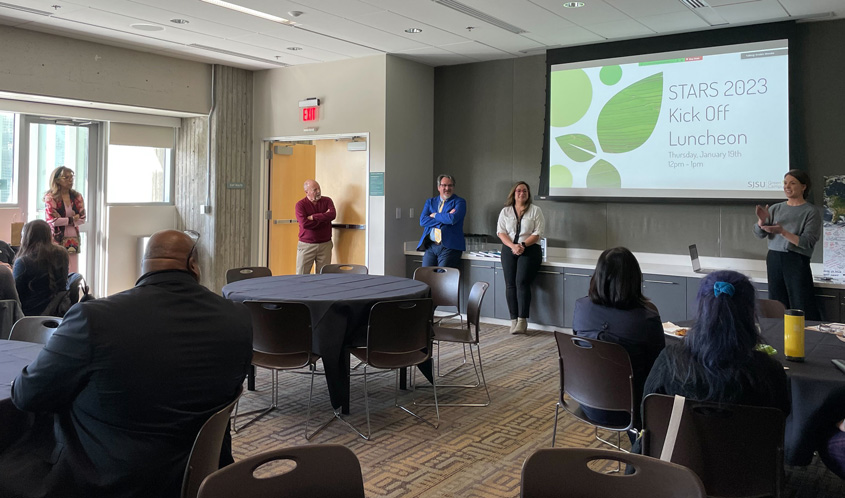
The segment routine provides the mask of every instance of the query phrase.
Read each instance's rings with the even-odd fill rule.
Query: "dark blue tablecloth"
[[[348,355],[343,354],[347,346],[365,345],[367,324],[370,310],[376,302],[401,299],[429,297],[431,291],[426,284],[414,280],[391,276],[336,274],[292,275],[256,278],[234,282],[223,287],[223,296],[234,301],[257,300],[302,302],[307,305],[311,311],[314,351],[322,357],[326,375],[326,380],[333,408],[349,408],[349,386]]]
[[[0,340],[0,453],[4,448],[28,429],[33,420],[32,416],[16,409],[10,400],[11,390],[10,384],[17,376],[25,366],[32,362],[42,349],[43,345],[26,342],[5,340]]]

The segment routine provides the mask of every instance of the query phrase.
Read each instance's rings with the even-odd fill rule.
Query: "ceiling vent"
[[[24,12],[37,15],[46,16],[52,16],[53,12],[39,10],[22,6],[4,3],[0,2],[0,8],[5,8]]]
[[[288,67],[291,65],[277,61],[249,55],[213,47],[197,44],[190,44],[186,46],[194,48],[210,51],[235,57],[242,58],[282,67]]]
[[[469,6],[453,0],[432,0],[434,2],[490,24],[515,34],[520,34],[527,33],[527,31]]]
[[[704,0],[679,0],[680,3],[689,9],[700,18],[711,26],[725,25],[729,23],[723,18]]]

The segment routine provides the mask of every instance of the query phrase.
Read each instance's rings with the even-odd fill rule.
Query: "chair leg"
[[[237,411],[239,402],[236,405],[234,414],[232,418],[232,431],[236,433],[245,428],[264,416],[277,408],[278,402],[278,370],[273,369],[271,376],[271,405],[265,409],[259,409],[246,412],[240,415],[249,415],[257,413],[259,414],[246,423],[239,427],[236,426],[236,422],[238,415]]]
[[[555,413],[553,431],[552,444],[550,446],[555,447],[558,420],[559,412],[560,406],[561,408],[560,402],[557,402],[555,408]]]
[[[440,419],[439,410],[439,406],[436,389],[436,382],[432,383],[437,423],[433,423],[402,405],[398,404],[399,380],[399,372],[397,369],[396,374],[395,388],[394,405],[412,416],[436,429],[439,427]],[[412,372],[412,388],[414,399],[413,404],[417,406],[432,406],[430,405],[426,405],[416,402],[416,387],[413,381],[414,375]]]
[[[615,444],[611,442],[600,437],[599,438],[598,427],[594,427],[595,433],[595,439],[610,446],[615,449],[621,451],[625,453],[629,453],[631,452],[621,447],[621,432],[616,430],[617,436],[617,443]]]
[[[478,407],[482,407],[489,406],[491,399],[484,374],[480,350],[480,344],[475,344],[478,357],[478,365],[475,361],[475,356],[473,352],[472,344],[464,344],[469,347],[470,356],[476,377],[476,384],[440,384],[441,388],[445,387],[466,388],[476,388],[483,385],[487,397],[487,401],[483,403],[442,403],[441,406]],[[420,406],[432,406],[432,403],[414,403]],[[447,374],[456,370],[459,366],[447,372]]]
[[[305,436],[306,440],[309,440],[331,424],[337,417],[333,415],[330,419],[319,426],[313,433],[309,434],[308,431],[308,427],[310,419],[310,415],[312,403],[313,388],[314,378],[314,369],[312,365],[311,372],[311,378],[307,411],[305,423]]]
[[[365,440],[369,441],[371,437],[370,418],[369,412],[368,391],[368,365],[364,362],[364,370],[363,374],[364,378],[364,386],[365,408],[367,427],[367,431],[366,435],[363,433],[343,416],[340,408],[334,409],[334,418],[325,424],[326,425],[335,419],[337,419],[351,429]]]

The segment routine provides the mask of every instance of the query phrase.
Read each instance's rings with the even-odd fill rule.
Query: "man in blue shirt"
[[[422,266],[438,266],[459,268],[462,253],[465,249],[465,244],[463,230],[463,223],[466,212],[466,201],[453,193],[455,182],[452,176],[443,174],[438,176],[437,183],[439,195],[427,200],[420,216],[420,225],[425,229],[416,250],[424,251]]]

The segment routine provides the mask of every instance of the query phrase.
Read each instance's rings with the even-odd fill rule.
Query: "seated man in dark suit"
[[[194,239],[181,232],[167,229],[151,236],[143,261],[144,274],[134,288],[109,297],[77,304],[71,309],[37,358],[18,375],[12,387],[12,401],[19,410],[37,413],[35,427],[0,454],[0,496],[179,497],[186,462],[199,429],[209,417],[234,399],[252,361],[252,330],[249,312],[241,303],[231,302],[201,286]],[[231,460],[230,446],[225,443],[223,459]]]

